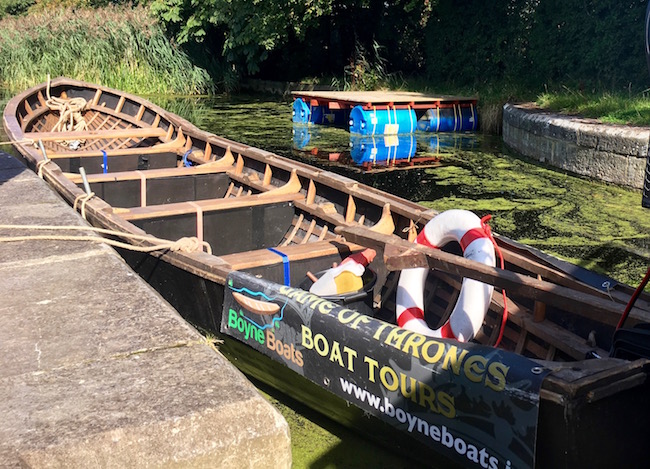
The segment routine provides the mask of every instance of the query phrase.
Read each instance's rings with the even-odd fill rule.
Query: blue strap
[[[266,248],[270,251],[282,257],[282,259],[284,266],[284,285],[289,286],[290,286],[290,268],[289,259],[287,255],[273,248]]]
[[[102,164],[104,174],[108,173],[108,159],[107,154],[105,150],[101,150],[101,152],[103,156],[103,166]]]
[[[183,163],[185,167],[189,167],[193,165],[187,160],[187,158],[192,151],[192,149],[190,149],[186,151],[183,156]]]

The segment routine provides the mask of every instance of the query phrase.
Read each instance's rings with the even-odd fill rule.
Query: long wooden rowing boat
[[[194,125],[136,96],[62,77],[21,93],[7,104],[3,117],[4,128],[26,163],[94,225],[107,230],[107,238],[124,241],[137,250],[119,249],[125,260],[193,324],[226,339],[224,347],[235,352],[235,361],[243,370],[342,422],[362,426],[374,438],[393,428],[406,439],[390,439],[393,446],[414,442],[417,449],[408,455],[426,457],[429,465],[479,467],[588,467],[639,466],[646,458],[650,414],[648,342],[644,325],[650,322],[649,298],[642,294],[632,308],[625,327],[614,333],[633,290],[498,235],[493,236],[505,262],[504,269],[463,257],[454,242],[441,251],[413,241],[439,213],[341,176],[199,130]],[[401,271],[418,267],[431,268],[423,291],[427,324],[433,330],[447,321],[459,299],[463,277],[496,286],[489,299],[487,312],[471,342],[432,337],[395,325]],[[370,246],[378,253],[365,272],[373,274],[359,291],[321,297],[302,291],[309,288],[308,272],[320,272]],[[507,323],[502,320],[504,305],[508,312]]]

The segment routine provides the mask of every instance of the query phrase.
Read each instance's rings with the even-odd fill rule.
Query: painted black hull
[[[356,429],[362,434],[403,454],[408,454],[424,466],[445,468],[460,467],[453,461],[414,440],[405,432],[401,432],[377,418],[372,417],[359,408],[299,375],[281,364],[259,353],[237,340],[220,333],[224,291],[224,286],[204,279],[154,257],[121,250],[121,254],[132,268],[157,290],[185,319],[201,330],[225,341],[219,348],[244,373],[272,387],[343,425]],[[575,396],[564,395],[546,399],[543,392],[540,401],[535,463],[537,468],[578,468],[643,467],[648,459],[645,444],[650,436],[648,421],[650,414],[650,381],[644,379],[650,369],[647,365],[627,379],[644,380],[641,384],[619,391],[615,381],[602,389],[581,394],[578,387]]]

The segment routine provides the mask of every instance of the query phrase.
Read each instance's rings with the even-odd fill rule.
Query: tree
[[[317,24],[318,20],[331,12],[333,0],[153,0],[152,10],[157,13],[179,43],[204,40],[206,36],[214,34],[218,40],[214,42],[222,45],[221,53],[227,62],[235,68],[244,66],[249,74],[259,71],[259,64],[267,58],[269,52],[284,45],[291,36],[301,40],[308,29]]]

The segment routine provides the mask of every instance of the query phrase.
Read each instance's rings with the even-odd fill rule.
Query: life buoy
[[[397,323],[400,327],[429,336],[443,338],[454,338],[460,341],[470,341],[481,327],[491,299],[494,286],[471,279],[464,278],[458,299],[448,321],[441,328],[434,330],[429,327],[424,318],[424,287],[429,270],[425,268],[402,269],[399,280],[397,292],[396,306]],[[481,220],[474,213],[464,210],[450,210],[441,213],[428,222],[416,239],[416,243],[439,249],[452,241],[458,241],[463,250],[464,257],[494,267],[496,263],[495,250],[492,241]]]

